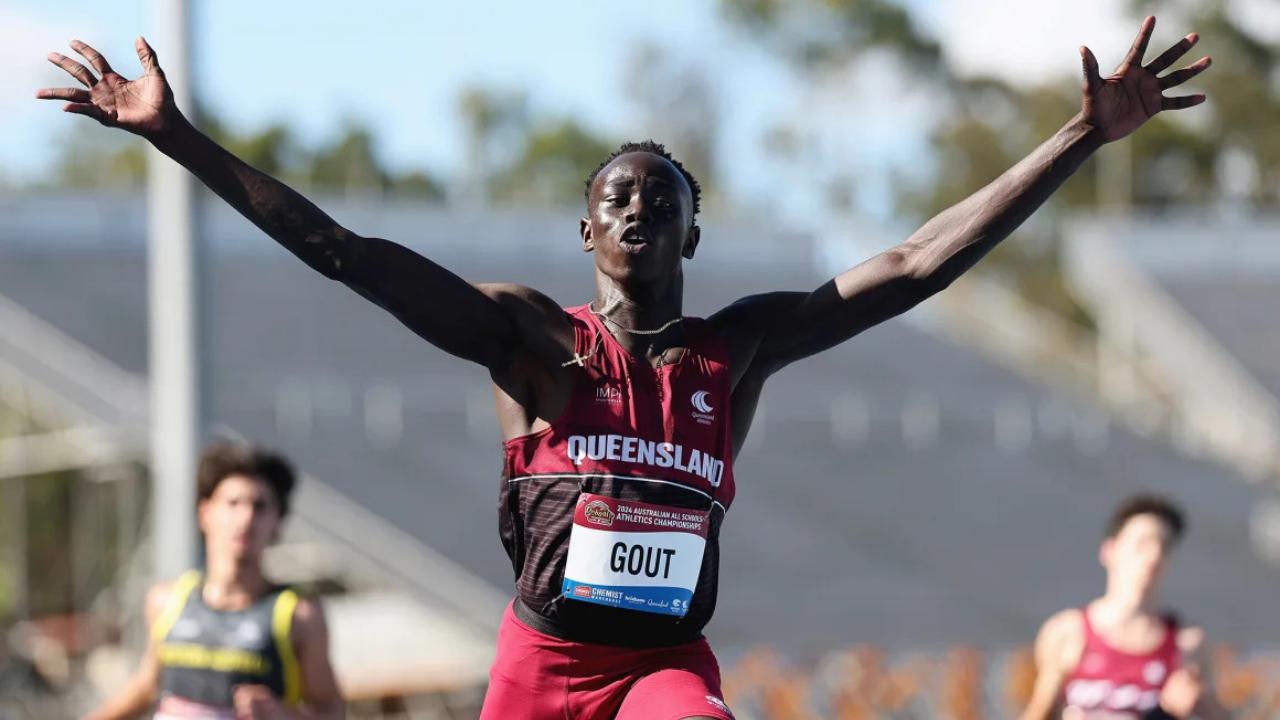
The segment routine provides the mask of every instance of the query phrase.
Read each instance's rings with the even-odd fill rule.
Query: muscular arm
[[[168,131],[151,137],[157,148],[184,166],[238,212],[316,271],[346,285],[390,312],[413,331],[446,352],[491,368],[500,367],[518,341],[517,327],[503,305],[499,285],[486,292],[408,248],[386,240],[359,236],[337,223],[313,203],[278,180],[256,170],[179,118]]]
[[[385,240],[361,237],[338,224],[311,202],[282,183],[254,169],[195,129],[180,112],[154,51],[141,37],[134,43],[145,74],[130,81],[114,71],[102,55],[86,44],[73,40],[72,46],[94,69],[56,52],[48,59],[81,83],[82,87],[39,89],[37,98],[67,101],[63,111],[89,116],[104,125],[139,134],[192,173],[238,212],[317,271],[350,287],[385,308],[423,338],[451,354],[482,364],[497,374],[505,371],[518,347],[549,363],[560,362],[572,338],[567,320],[559,312],[544,312],[551,303],[527,289],[507,285],[478,288],[407,248]]]
[[[1143,24],[1131,50],[1115,73],[1103,79],[1093,54],[1083,47],[1082,111],[1020,162],[966,199],[933,217],[901,244],[846,271],[806,296],[793,293],[751,297],[741,301],[731,316],[749,316],[743,327],[758,328],[751,362],[766,374],[791,362],[826,349],[903,312],[950,285],[1018,227],[1058,189],[1101,144],[1126,136],[1160,111],[1191,107],[1205,100],[1203,96],[1165,97],[1162,92],[1189,79],[1210,66],[1208,57],[1165,77],[1158,76],[1194,44],[1197,36],[1191,34],[1144,67],[1141,62],[1156,21],[1150,16]]]
[[[984,188],[928,221],[903,243],[848,270],[806,295],[780,294],[747,298],[744,304],[762,306],[756,311],[772,318],[757,350],[761,361],[774,370],[838,344],[864,330],[904,312],[950,285],[1030,216],[1102,143],[1095,130],[1077,116],[1037,149]]]

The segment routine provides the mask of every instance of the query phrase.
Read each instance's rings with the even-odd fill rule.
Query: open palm
[[[45,88],[37,91],[36,98],[66,100],[63,111],[87,115],[110,127],[116,127],[141,135],[155,134],[166,129],[177,111],[172,92],[158,63],[154,51],[140,36],[134,44],[145,74],[135,79],[129,80],[115,72],[100,53],[82,42],[72,40],[71,47],[87,61],[99,75],[75,60],[58,53],[50,53],[48,59],[80,82],[84,88]]]
[[[1083,93],[1083,121],[1101,130],[1104,140],[1113,141],[1128,135],[1160,111],[1188,108],[1205,101],[1204,94],[1170,97],[1163,95],[1164,90],[1180,85],[1209,67],[1212,59],[1205,57],[1185,68],[1162,77],[1158,76],[1197,43],[1199,37],[1195,33],[1189,34],[1146,66],[1141,63],[1155,25],[1155,17],[1147,17],[1127,56],[1113,74],[1103,79],[1098,72],[1098,61],[1087,47],[1081,47],[1084,74]]]

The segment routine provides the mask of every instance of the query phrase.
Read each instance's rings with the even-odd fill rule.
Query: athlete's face
[[[680,266],[681,258],[692,258],[699,239],[699,228],[693,225],[692,190],[679,170],[665,158],[646,152],[634,152],[620,155],[597,175],[588,195],[588,215],[580,222],[584,251],[595,253],[597,269],[618,282],[638,281],[643,282],[674,276]]]
[[[270,486],[258,479],[242,475],[231,475],[219,482],[210,497],[200,501],[198,508],[198,520],[209,553],[217,553],[236,559],[260,555],[273,540],[280,522],[279,506]]]
[[[1129,519],[1115,536],[1104,541],[1101,550],[1101,562],[1113,579],[1125,584],[1132,583],[1141,588],[1149,587],[1158,581],[1173,543],[1172,533],[1168,525],[1155,514],[1140,514]]]

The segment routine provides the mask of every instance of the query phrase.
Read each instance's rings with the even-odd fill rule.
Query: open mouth
[[[629,254],[636,254],[644,252],[650,246],[650,239],[648,233],[641,229],[635,227],[626,229],[619,243],[622,249]]]

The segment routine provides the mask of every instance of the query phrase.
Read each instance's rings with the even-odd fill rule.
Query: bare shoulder
[[[328,631],[327,622],[322,603],[318,600],[309,596],[299,595],[293,613],[291,634],[294,645],[300,649],[311,647],[324,647],[328,639]]]
[[[1078,608],[1069,608],[1060,611],[1049,617],[1041,626],[1036,643],[1036,655],[1042,662],[1051,659],[1065,669],[1075,665],[1083,648],[1084,630],[1084,620],[1082,611]]]
[[[571,340],[571,326],[567,314],[561,306],[544,293],[526,286],[510,283],[476,283],[475,287],[501,307],[526,339],[546,335],[562,342],[567,339]]]
[[[1202,626],[1188,625],[1186,626],[1180,626],[1177,631],[1176,643],[1180,652],[1184,655],[1195,655],[1200,653],[1204,649],[1205,645],[1206,634]]]
[[[152,624],[165,610],[171,601],[177,581],[172,579],[156,583],[149,588],[145,596],[144,611],[148,625]]]
[[[773,328],[793,316],[795,311],[809,294],[804,292],[786,291],[777,291],[742,297],[709,317],[708,321],[712,328],[725,339],[729,347],[733,365],[739,373],[746,373],[748,368],[754,368],[763,378],[772,372],[767,350],[763,350]]]
[[[795,309],[810,293],[791,291],[777,291],[744,296],[718,311],[707,320],[720,330],[730,330],[746,327],[765,328],[772,322],[784,317],[787,312]]]
[[[543,293],[527,286],[511,283],[477,283],[473,285],[484,294],[504,307],[509,308],[553,314],[563,314],[563,309],[549,297]]]
[[[324,628],[326,621],[322,604],[315,598],[299,595],[294,611],[293,623],[296,628]]]

